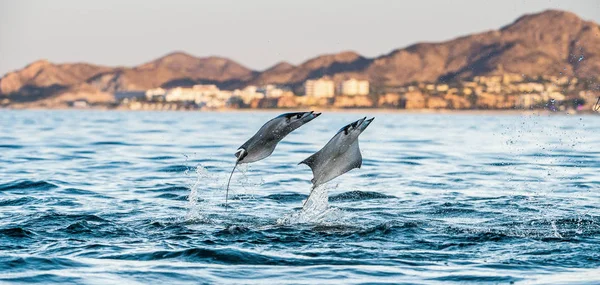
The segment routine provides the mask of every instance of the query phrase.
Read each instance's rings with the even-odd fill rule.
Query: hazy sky
[[[0,75],[21,68],[35,60],[43,58],[59,63],[84,61],[97,64],[131,66],[143,63],[178,49],[197,56],[217,55],[231,58],[252,69],[261,70],[283,60],[296,64],[319,54],[353,50],[365,56],[372,57],[421,41],[437,42],[467,34],[498,28],[510,23],[523,14],[537,12],[550,8],[572,11],[584,19],[600,22],[600,1],[550,1],[546,0],[532,1],[488,1],[474,0],[452,1],[306,1],[215,1],[95,0],[0,0]]]

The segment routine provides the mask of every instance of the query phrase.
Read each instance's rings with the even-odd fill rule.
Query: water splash
[[[556,224],[556,221],[554,220],[550,220],[550,223],[553,230],[554,236],[554,237],[559,238],[563,238],[563,237],[560,233]]]
[[[315,213],[324,212],[329,207],[328,198],[328,189],[322,185],[317,186],[313,189],[311,194],[304,203],[302,210],[304,212],[311,213]]]
[[[249,175],[250,171],[250,164],[239,164],[233,177],[229,190],[229,199],[230,207],[232,202],[239,201],[255,201],[257,200],[253,192],[258,188],[265,184],[265,181],[263,177],[253,177]],[[226,186],[225,183],[222,187],[224,194]]]
[[[198,190],[201,180],[207,177],[207,170],[203,166],[199,165],[195,169],[196,176],[196,180],[194,184],[190,188],[190,193],[188,197],[188,211],[186,215],[186,221],[196,221],[203,220],[206,218],[202,215],[198,200],[199,198],[199,190]]]
[[[313,189],[312,193],[303,204],[303,208],[299,211],[293,213],[283,218],[277,220],[277,224],[281,225],[302,224],[310,223],[311,224],[325,224],[337,222],[344,216],[342,211],[339,209],[329,207],[329,201],[328,190],[335,187],[328,187],[321,185]]]
[[[585,160],[587,155],[581,146],[588,140],[586,135],[583,131],[585,124],[581,124],[581,128],[567,127],[561,120],[549,120],[553,117],[541,116],[537,113],[522,116],[520,121],[511,122],[512,126],[508,128],[503,134],[507,139],[508,152],[512,153],[515,161],[528,161],[529,165],[516,163],[510,169],[511,175],[506,184],[513,191],[512,195],[525,195],[528,207],[535,208],[536,212],[531,214],[523,213],[523,217],[535,218],[542,217],[547,221],[543,228],[544,233],[539,233],[540,236],[549,235],[555,238],[563,238],[562,230],[563,225],[556,222],[565,218],[565,213],[556,210],[555,204],[545,202],[561,195],[565,181],[570,181],[583,176],[585,172],[583,168],[579,167]],[[513,181],[512,177],[521,177],[524,166],[527,171],[527,179],[519,178]],[[582,210],[581,214],[585,215],[586,211]],[[584,121],[580,117],[578,121]],[[573,156],[567,154],[578,154]]]
[[[211,173],[209,169],[199,164],[195,167],[189,167],[189,170],[195,170],[195,180],[187,186],[190,190],[187,201],[187,212],[184,219],[188,222],[212,223],[216,221],[208,218],[211,213],[218,209],[224,210],[225,196],[225,185],[222,181],[226,181],[226,177],[221,173]],[[234,180],[238,186],[230,188],[230,203],[234,200],[241,201],[255,199],[253,195],[247,194],[249,190],[247,186],[258,186],[265,182],[256,183],[248,176],[249,168],[246,163],[238,166],[239,174],[237,178],[232,179],[232,186]],[[186,175],[190,176],[191,171],[186,171]]]

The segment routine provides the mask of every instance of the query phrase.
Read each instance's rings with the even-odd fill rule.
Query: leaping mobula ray
[[[257,132],[257,133],[242,145],[238,149],[235,154],[237,158],[236,163],[232,170],[227,184],[226,193],[226,202],[225,206],[227,210],[229,184],[236,168],[239,164],[250,163],[258,161],[270,156],[279,142],[286,136],[301,126],[318,117],[322,113],[315,113],[311,111],[309,112],[303,112],[285,113],[278,116],[265,123]]]
[[[308,165],[311,169],[313,174],[313,179],[311,180],[313,187],[306,201],[308,201],[314,190],[318,186],[332,180],[337,177],[355,168],[360,168],[362,164],[362,156],[359,147],[358,137],[369,125],[375,118],[367,119],[365,117],[347,125],[340,129],[332,139],[319,151],[299,163]]]

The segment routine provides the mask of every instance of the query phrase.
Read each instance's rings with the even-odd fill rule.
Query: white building
[[[165,100],[168,102],[184,101],[185,102],[195,102],[196,104],[207,103],[210,101],[213,101],[220,96],[221,90],[215,85],[195,85],[191,88],[178,87],[168,90],[165,96]]]
[[[153,88],[155,89],[150,89],[146,90],[145,95],[147,100],[150,101],[162,101],[167,91],[165,89],[161,88]]]
[[[265,97],[270,98],[278,98],[282,96],[285,92],[286,90],[277,87],[277,86],[270,84],[259,87],[257,90],[257,92],[264,94]]]
[[[305,83],[305,92],[306,96],[321,98],[329,98],[334,96],[335,88],[333,81],[325,78],[321,78],[317,80],[307,80]]]
[[[248,86],[241,90],[237,89],[233,91],[232,95],[241,98],[244,103],[249,105],[251,101],[255,99],[260,99],[265,97],[265,94],[258,92],[257,92],[259,88],[255,86],[251,85]]]
[[[339,86],[339,93],[343,95],[347,95],[351,96],[358,95],[368,95],[369,93],[369,81],[365,80],[359,80],[352,78],[353,79],[346,80],[341,82]]]
[[[165,100],[168,102],[187,101],[195,101],[197,97],[198,97],[202,95],[191,88],[177,87],[172,89],[168,90],[165,96]]]

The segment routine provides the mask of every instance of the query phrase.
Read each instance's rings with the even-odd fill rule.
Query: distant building
[[[310,97],[323,98],[329,98],[334,96],[335,86],[333,81],[325,78],[321,78],[316,80],[307,80],[304,85],[305,85],[305,92],[306,96]]]
[[[73,101],[71,104],[73,108],[88,108],[89,106],[88,102],[85,100],[76,100],[78,101]]]
[[[341,82],[339,86],[339,93],[343,95],[353,96],[356,95],[368,95],[369,93],[369,81],[365,80],[359,80],[352,78],[353,79],[346,80]]]
[[[150,89],[146,90],[145,95],[147,100],[150,101],[162,101],[166,98],[165,97],[167,91],[165,89],[161,88],[153,88],[155,89]]]
[[[441,84],[436,86],[436,91],[441,92],[445,92],[449,90],[449,86],[446,84]]]
[[[239,97],[246,104],[250,104],[253,100],[257,99],[261,99],[265,97],[265,94],[258,92],[259,88],[258,87],[253,85],[250,85],[245,87],[245,88],[241,90],[237,89],[232,92],[232,96]]]
[[[253,85],[249,85],[247,86],[243,89],[241,90],[246,93],[251,94],[257,93],[258,87]]]
[[[174,102],[178,101],[187,102],[195,102],[196,104],[205,103],[209,98],[218,96],[221,90],[215,85],[195,85],[191,88],[187,88],[179,87],[168,90],[165,96],[165,100],[168,102]]]
[[[287,90],[285,90],[274,85],[270,84],[257,88],[256,92],[261,93],[267,98],[278,98],[282,96]]]

